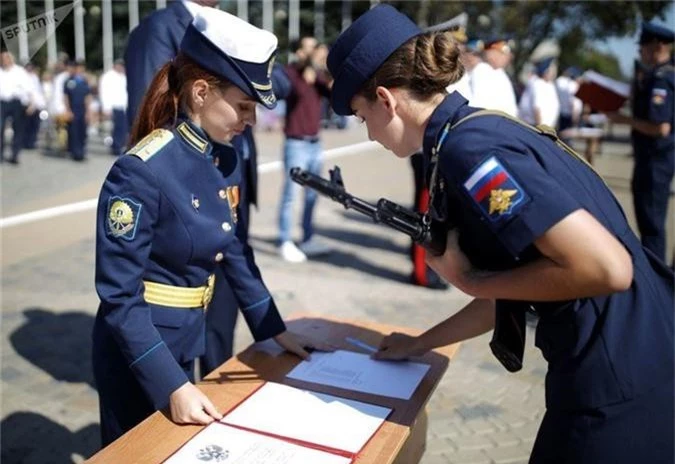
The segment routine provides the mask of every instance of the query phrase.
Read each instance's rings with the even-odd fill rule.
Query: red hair
[[[129,143],[131,148],[144,137],[156,129],[175,125],[179,110],[189,108],[189,92],[194,82],[198,80],[204,80],[213,88],[224,90],[232,84],[227,80],[216,75],[204,69],[183,53],[179,52],[175,58],[161,67],[155,75],[144,97],[132,128]]]

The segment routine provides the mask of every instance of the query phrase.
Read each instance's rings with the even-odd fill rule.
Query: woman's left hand
[[[432,269],[448,281],[449,284],[469,294],[467,286],[470,279],[470,276],[474,269],[471,263],[460,248],[458,243],[459,233],[456,229],[452,229],[448,232],[446,244],[446,249],[443,255],[438,257],[427,254],[426,262]]]
[[[336,347],[328,343],[306,337],[302,335],[291,332],[287,330],[274,337],[274,340],[282,347],[286,350],[297,355],[303,360],[307,360],[310,358],[310,354],[307,350],[314,351],[312,350],[323,351],[334,351]]]

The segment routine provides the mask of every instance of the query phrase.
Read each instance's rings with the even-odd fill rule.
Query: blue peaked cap
[[[277,51],[277,38],[272,33],[258,28],[229,13],[214,8],[202,7],[192,23],[188,27],[180,45],[180,50],[205,69],[229,81],[267,108],[275,108],[276,100],[272,87],[271,75]]]
[[[410,19],[390,5],[379,4],[362,15],[343,32],[331,48],[327,58],[327,66],[334,79],[331,104],[335,112],[340,115],[352,115],[351,101],[369,79],[394,51],[411,38],[421,34],[422,30]]]
[[[543,59],[535,63],[535,70],[537,75],[541,77],[543,76],[553,63],[555,61],[555,57],[550,57]]]
[[[675,42],[675,32],[665,27],[649,22],[643,22],[639,42],[641,44],[648,43],[655,39],[665,43],[671,43]]]

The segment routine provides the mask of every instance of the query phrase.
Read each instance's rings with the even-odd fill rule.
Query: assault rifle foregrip
[[[347,209],[353,209],[371,218],[374,222],[384,224],[409,236],[414,241],[436,256],[442,255],[445,250],[447,230],[441,222],[429,220],[426,216],[403,207],[384,198],[380,199],[376,206],[348,193],[344,187],[339,168],[336,166],[330,173],[330,180],[321,177],[296,167],[290,170],[290,176],[292,180],[301,185],[311,188],[341,204]]]

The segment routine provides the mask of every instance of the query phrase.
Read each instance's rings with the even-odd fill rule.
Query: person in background
[[[447,283],[432,269],[426,263],[426,250],[412,240],[410,251],[410,255],[413,266],[410,281],[415,285],[441,290],[449,288]],[[429,191],[427,187],[430,174],[428,163],[422,153],[418,152],[410,156],[410,162],[413,169],[414,189],[414,210],[423,213],[428,210],[429,202]],[[463,65],[466,59],[471,62],[471,54],[467,52],[466,44],[468,40],[465,29],[461,26],[448,30],[457,43],[461,55],[460,59]],[[472,95],[469,76],[465,67],[465,71],[457,82],[452,83],[445,89],[449,93],[456,91],[469,101]],[[433,30],[441,30],[436,27],[432,27]]]
[[[60,154],[67,150],[67,125],[69,116],[66,110],[64,92],[64,84],[69,77],[72,71],[69,67],[72,63],[67,54],[61,53],[58,61],[54,64],[51,76],[51,91],[48,100],[47,110],[49,115],[48,122],[48,127],[46,137],[46,148],[48,154],[56,153]]]
[[[579,86],[578,80],[581,75],[581,70],[576,67],[567,67],[564,71],[555,81],[560,103],[560,115],[558,123],[558,132],[562,132],[566,129],[579,126],[581,114],[583,107],[582,101],[575,96]]]
[[[65,81],[63,90],[66,113],[68,117],[67,129],[68,135],[68,149],[74,161],[78,162],[82,162],[86,160],[85,151],[88,132],[88,127],[91,118],[90,107],[92,98],[91,94],[91,90],[85,75],[85,63],[80,61],[75,63],[70,64],[71,73],[68,79]]]
[[[302,218],[303,239],[299,247],[292,241],[293,209],[294,199],[301,187],[292,181],[289,174],[291,168],[298,167],[320,176],[322,165],[322,148],[319,134],[321,119],[321,96],[330,97],[330,83],[318,72],[314,63],[314,51],[318,44],[314,37],[305,36],[293,42],[291,48],[294,53],[294,61],[287,66],[286,71],[291,83],[291,90],[286,100],[286,114],[284,131],[285,137],[283,156],[284,166],[284,177],[279,207],[279,254],[285,261],[293,263],[304,262],[308,256],[316,256],[330,252],[330,248],[314,236],[313,221],[313,213],[318,194],[312,190],[306,190]]]
[[[24,136],[23,148],[28,149],[34,149],[36,145],[38,133],[40,129],[41,118],[40,114],[46,107],[46,101],[39,75],[39,69],[29,63],[24,67],[28,75],[29,103],[26,109],[26,118]]]
[[[636,216],[639,231],[643,245],[662,260],[666,260],[666,221],[672,181],[675,170],[675,142],[673,117],[675,109],[675,69],[673,65],[673,45],[675,34],[672,30],[652,23],[643,23],[639,43],[640,61],[644,67],[643,71],[635,76],[632,99],[632,116],[627,116],[617,113],[610,113],[606,115],[612,122],[627,124],[631,127],[631,136],[634,158],[634,167],[631,185]]]
[[[483,83],[480,88],[490,86],[492,90],[490,94],[492,99],[483,108],[502,111],[511,116],[516,116],[518,112],[514,88],[511,80],[505,70],[511,62],[513,56],[512,51],[512,41],[505,38],[495,38],[485,42],[485,47],[483,55],[486,62],[493,68],[494,72],[489,83]]]
[[[19,164],[19,157],[24,141],[24,136],[26,116],[26,109],[30,103],[30,93],[29,78],[24,68],[15,63],[13,55],[8,51],[2,51],[0,55],[0,162],[4,161],[5,133],[5,127],[8,120],[12,121],[13,138],[11,148],[11,156],[7,161],[13,164]]]
[[[364,13],[339,36],[329,54],[328,65],[334,77],[332,105],[338,114],[355,114],[367,127],[368,135],[403,159],[423,146],[424,155],[434,162],[429,215],[448,227],[445,254],[427,259],[430,266],[452,285],[475,298],[462,309],[416,337],[395,332],[383,338],[374,359],[398,360],[421,355],[437,347],[456,343],[485,333],[520,314],[524,328],[526,307],[538,313],[536,344],[548,362],[545,412],[529,462],[533,464],[578,464],[656,462],[673,462],[675,356],[673,335],[674,273],[642,246],[630,228],[619,203],[600,176],[575,153],[559,143],[553,130],[542,131],[508,115],[472,108],[459,93],[446,94],[447,84],[458,81],[462,71],[457,45],[446,32],[424,33],[407,17],[389,5],[378,5]],[[512,334],[524,348],[524,334],[513,327]],[[500,325],[497,337],[510,326]]]
[[[127,83],[123,59],[119,59],[114,62],[113,67],[104,73],[99,80],[99,94],[103,116],[107,119],[111,119],[113,124],[112,133],[112,140],[111,151],[112,155],[117,156],[121,155],[125,149],[128,135],[126,114],[126,110],[128,102],[127,89]]]
[[[543,124],[556,129],[560,111],[560,104],[557,90],[554,82],[557,71],[557,67],[554,57],[549,57],[535,63],[535,75],[529,80],[526,88],[521,98],[519,109],[519,117],[524,121],[535,126]]]
[[[274,339],[281,347],[305,359],[310,356],[303,346],[320,348],[320,344],[288,332],[272,297],[264,284],[250,248],[244,246],[237,223],[241,174],[238,156],[226,146],[232,137],[255,123],[257,102],[271,108],[277,102],[272,90],[271,63],[277,52],[277,37],[223,11],[205,9],[197,13],[193,22],[188,26],[176,57],[159,69],[142,104],[130,137],[131,150],[116,160],[101,189],[98,206],[96,252],[96,289],[101,301],[93,330],[93,367],[100,400],[102,443],[107,445],[155,411],[167,407],[169,419],[179,424],[208,424],[223,417],[214,404],[194,384],[195,361],[205,350],[205,311],[223,311],[224,307],[210,306],[216,267],[230,283],[255,341]],[[227,165],[227,177],[215,166],[214,159],[225,148],[230,156],[216,158]]]

